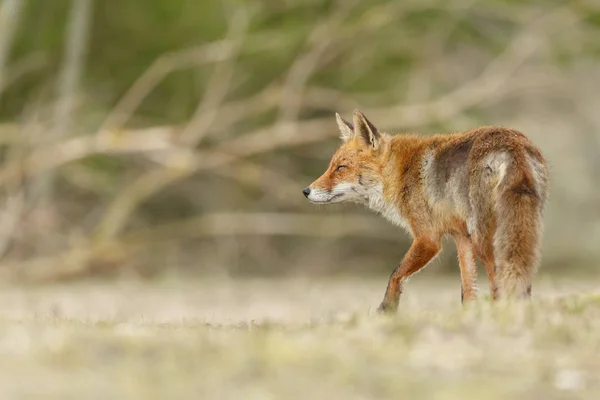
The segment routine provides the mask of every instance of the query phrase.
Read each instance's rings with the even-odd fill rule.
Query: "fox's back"
[[[412,209],[407,211],[414,213],[420,198],[428,210],[420,210],[421,214],[429,214],[430,222],[443,230],[453,229],[447,224],[456,224],[457,220],[467,223],[474,218],[474,203],[481,202],[488,204],[496,195],[497,189],[507,174],[519,175],[524,191],[528,191],[544,202],[547,195],[547,170],[546,163],[540,151],[520,131],[499,127],[484,127],[465,132],[421,138],[400,137],[397,148],[404,153],[399,168],[404,168],[405,172],[403,179],[410,186],[416,189]]]

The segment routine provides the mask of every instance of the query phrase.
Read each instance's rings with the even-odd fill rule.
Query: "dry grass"
[[[463,312],[459,306],[459,281],[432,281],[423,276],[410,281],[397,318],[374,316],[386,280],[323,280],[166,282],[149,286],[137,283],[74,285],[19,288],[4,287],[0,296],[0,398],[100,398],[302,399],[415,398],[423,399],[596,398],[600,386],[600,297],[597,282],[542,281],[534,288],[536,297],[531,307],[494,309],[484,300]]]

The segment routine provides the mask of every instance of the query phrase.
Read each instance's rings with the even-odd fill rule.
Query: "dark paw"
[[[395,314],[397,310],[397,306],[389,303],[382,302],[380,306],[378,307],[377,311],[379,314],[390,315]]]

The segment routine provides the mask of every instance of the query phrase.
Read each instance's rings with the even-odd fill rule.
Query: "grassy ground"
[[[599,398],[600,383],[600,281],[541,281],[535,286],[532,306],[500,310],[483,301],[466,310],[461,310],[459,281],[432,281],[418,277],[409,283],[397,317],[387,318],[374,315],[385,285],[385,280],[295,280],[227,282],[210,281],[145,285],[134,283],[54,286],[31,288],[2,287],[0,299],[0,398],[91,399],[123,398],[290,399],[502,399],[513,398],[535,399]]]

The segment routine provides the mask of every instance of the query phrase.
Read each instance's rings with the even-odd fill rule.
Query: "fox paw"
[[[380,314],[391,315],[397,312],[397,306],[393,304],[382,302],[376,311]]]

